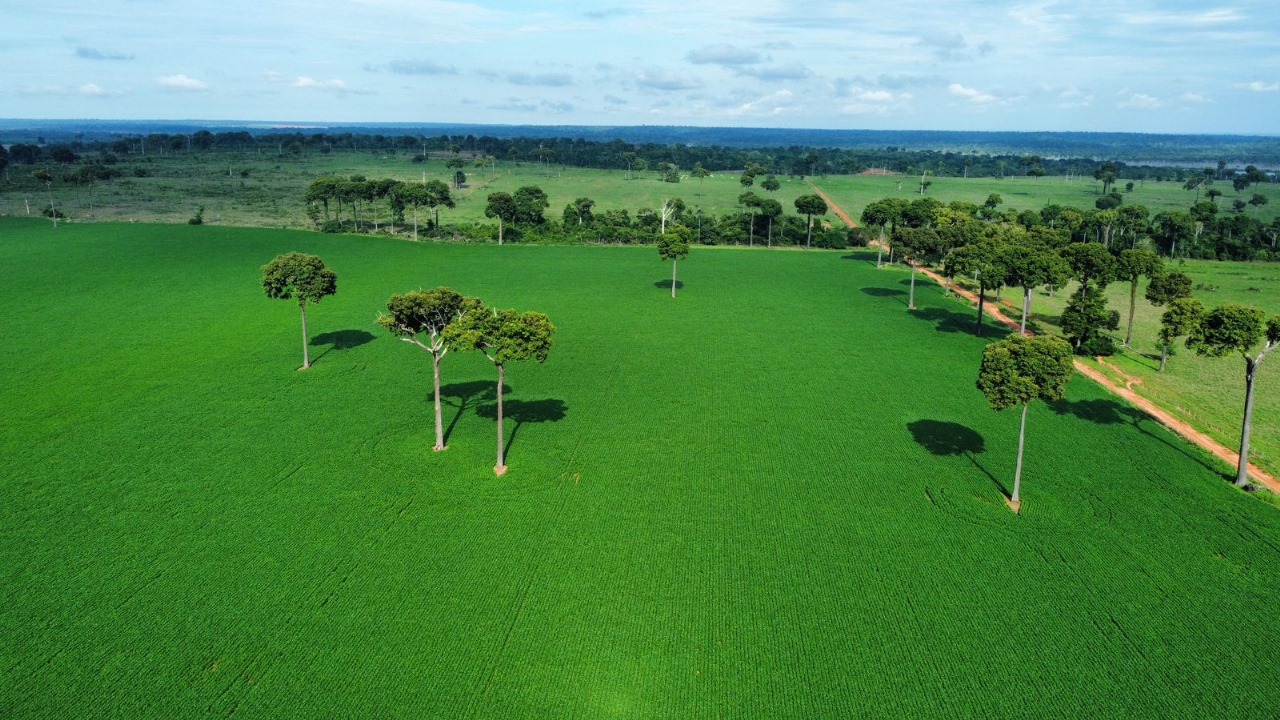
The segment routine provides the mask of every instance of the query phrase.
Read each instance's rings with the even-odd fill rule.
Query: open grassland
[[[1079,378],[1063,403],[1031,409],[1021,518],[1002,505],[1016,450],[1018,415],[992,412],[974,386],[982,341],[965,333],[972,314],[927,284],[917,290],[918,313],[906,313],[904,275],[875,271],[873,254],[695,249],[679,272],[686,284],[673,302],[653,249],[438,245],[278,231],[176,226],[62,226],[0,219],[0,375],[5,382],[0,450],[0,715],[7,717],[383,717],[1269,717],[1280,704],[1280,689],[1265,677],[1280,660],[1280,628],[1271,617],[1280,578],[1280,511],[1229,487],[1218,464]],[[547,311],[560,329],[548,363],[509,368],[509,474],[493,477],[492,369],[480,357],[449,355],[444,363],[450,450],[432,454],[427,355],[378,331],[372,320],[390,293],[442,284],[501,306]],[[288,249],[319,253],[339,275],[339,293],[308,312],[316,366],[301,374],[297,306],[262,297],[258,267]]]
[[[205,205],[205,222],[241,226],[304,228],[313,225],[306,217],[303,196],[307,187],[316,177],[360,175],[409,181],[436,179],[451,182],[452,171],[445,166],[446,157],[433,157],[425,163],[413,163],[407,153],[332,152],[293,159],[230,151],[126,158],[119,166],[127,176],[90,188],[58,182],[54,187],[55,204],[75,220],[183,223]],[[680,184],[662,182],[655,171],[596,170],[500,159],[483,167],[475,167],[468,156],[466,187],[454,192],[459,207],[442,211],[441,222],[489,222],[484,216],[485,199],[492,191],[510,192],[523,185],[538,185],[549,195],[548,218],[558,219],[567,202],[586,196],[597,202],[597,210],[657,208],[665,198],[680,197],[691,208],[717,214],[738,211],[737,197],[746,189],[739,184],[739,172],[717,172],[703,181],[690,176],[686,167]],[[960,200],[982,204],[991,193],[1001,194],[1007,208],[1036,210],[1050,203],[1092,209],[1102,186],[1091,177],[930,178],[929,195],[945,202]],[[856,219],[868,202],[891,196],[918,198],[919,176],[829,175],[814,180]],[[45,186],[35,183],[27,166],[9,167],[11,182],[0,186],[0,215],[24,216],[29,205],[35,215],[49,203]],[[1200,196],[1175,182],[1138,181],[1125,203],[1143,204],[1153,212],[1187,208]],[[1225,211],[1236,198],[1248,200],[1256,192],[1268,197],[1269,205],[1246,211],[1267,222],[1280,213],[1280,184],[1259,184],[1237,194],[1226,181],[1212,186],[1226,193],[1218,201]],[[781,188],[773,195],[788,214],[794,214],[794,198],[812,191],[803,180],[780,175]],[[131,177],[135,168],[145,169],[147,177]],[[752,191],[770,197],[757,183]],[[54,176],[67,174],[55,166]]]

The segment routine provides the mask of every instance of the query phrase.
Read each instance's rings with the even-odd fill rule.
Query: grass
[[[377,716],[382,717],[685,717],[998,716],[1255,717],[1272,713],[1280,692],[1252,675],[1280,660],[1280,629],[1265,620],[1280,578],[1280,513],[1229,486],[1221,466],[1078,378],[1063,403],[1031,408],[1021,518],[1003,508],[1017,441],[1017,414],[991,412],[973,385],[982,341],[961,332],[971,313],[924,284],[909,314],[900,275],[875,271],[870,254],[697,249],[681,266],[682,294],[673,302],[659,285],[670,273],[651,249],[434,245],[370,238],[206,227],[47,225],[0,219],[0,376],[6,380],[0,441],[0,713],[7,717]],[[560,329],[548,363],[510,368],[509,474],[493,477],[493,424],[484,395],[493,371],[478,355],[445,358],[449,451],[432,454],[427,355],[378,331],[372,321],[390,293],[441,283],[501,306],[547,311]],[[318,253],[339,273],[339,293],[308,311],[316,365],[299,374],[297,307],[262,297],[258,267],[288,249]]]
[[[308,184],[319,175],[362,176],[408,181],[452,178],[444,157],[434,157],[425,163],[412,163],[408,153],[335,152],[288,159],[255,153],[227,152],[129,156],[119,166],[127,177],[96,186],[91,202],[89,189],[56,183],[55,203],[74,220],[182,223],[194,215],[198,206],[206,206],[205,222],[237,226],[311,228],[302,199]],[[442,222],[490,222],[483,215],[487,194],[530,184],[541,186],[549,196],[548,218],[559,219],[567,203],[584,196],[597,201],[597,210],[657,208],[665,198],[681,197],[689,207],[716,214],[738,212],[737,197],[744,191],[737,172],[719,172],[702,181],[687,175],[678,185],[659,181],[655,171],[636,173],[629,181],[624,170],[598,170],[498,160],[492,168],[467,165],[468,186],[455,193],[459,207],[442,212]],[[933,178],[929,194],[943,201],[962,200],[982,204],[990,193],[1000,193],[1007,208],[1037,210],[1049,203],[1092,209],[1101,185],[1090,177],[943,178]],[[898,176],[831,175],[813,179],[856,219],[867,203],[887,196],[918,197],[918,177]],[[46,189],[31,178],[31,168],[16,166],[9,168],[10,182],[0,187],[0,215],[26,216],[28,202],[36,215],[48,204]],[[1187,208],[1198,196],[1174,182],[1141,181],[1125,202],[1145,204],[1152,212]],[[1280,185],[1262,183],[1238,194],[1221,180],[1213,186],[1226,194],[1218,201],[1225,212],[1235,198],[1249,199],[1256,192],[1269,198],[1269,205],[1247,212],[1266,222],[1280,213]],[[794,198],[812,191],[805,181],[780,175],[781,188],[773,195],[788,214],[794,214]],[[135,167],[147,170],[149,177],[131,177]],[[762,196],[771,196],[757,185],[752,190]],[[53,167],[54,176],[67,174]]]

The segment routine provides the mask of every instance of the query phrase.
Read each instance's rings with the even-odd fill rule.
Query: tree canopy
[[[306,304],[319,303],[323,298],[336,293],[336,274],[327,268],[318,256],[294,252],[279,255],[262,268],[262,288],[269,299],[297,299],[301,314],[304,357],[303,369],[310,368],[306,322]]]

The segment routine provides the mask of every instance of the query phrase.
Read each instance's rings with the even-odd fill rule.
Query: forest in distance
[[[1265,169],[1280,169],[1280,136],[1159,134],[1120,132],[874,130],[671,126],[497,125],[454,123],[340,123],[147,120],[61,120],[0,118],[0,143],[55,144],[153,135],[191,135],[203,130],[216,134],[247,133],[255,137],[300,135],[415,137],[467,137],[533,141],[552,139],[585,141],[606,144],[618,142],[640,145],[715,147],[741,150],[786,147],[862,151],[891,148],[945,153],[1018,156],[1034,154],[1054,159],[1109,159],[1133,164],[1188,165],[1212,164],[1222,160],[1233,166],[1256,165]]]

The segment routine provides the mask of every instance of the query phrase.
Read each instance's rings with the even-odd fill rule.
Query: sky
[[[286,123],[365,122],[563,125],[674,125],[845,129],[1072,131],[1280,135],[1280,4],[1273,0],[1200,1],[1168,0],[877,0],[796,2],[788,0],[644,0],[621,2],[458,0],[92,0],[6,0],[0,36],[0,117],[54,119],[199,119]]]

